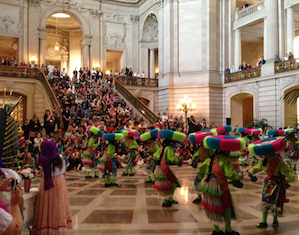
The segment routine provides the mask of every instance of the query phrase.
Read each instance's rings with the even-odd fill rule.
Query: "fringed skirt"
[[[223,222],[223,213],[226,209],[230,208],[233,210],[231,197],[229,191],[222,191],[221,186],[220,184],[215,176],[211,176],[209,182],[206,182],[207,176],[207,174],[198,185],[199,189],[203,191],[203,199],[201,202],[201,204],[204,208],[206,214],[208,218],[212,221],[219,223]],[[232,213],[234,216],[234,212]],[[231,218],[235,219],[234,217]]]
[[[172,188],[175,183],[177,187],[180,187],[179,181],[178,180],[170,169],[168,169],[168,173],[166,174],[162,171],[162,167],[160,165],[156,165],[154,173],[155,184],[154,182],[153,188],[157,190],[157,194],[162,197],[172,196]]]
[[[34,218],[32,234],[37,235],[66,235],[68,230],[72,228],[72,220],[70,208],[70,203],[66,184],[63,174],[58,176],[53,176],[52,179],[55,186],[49,190],[44,190],[44,178],[41,179],[38,198],[35,210],[35,216]]]
[[[82,163],[85,169],[87,170],[94,167],[94,162],[93,155],[89,153],[89,151],[87,150],[85,151],[84,151],[82,159]]]
[[[284,179],[280,178],[282,177],[273,176],[272,178],[266,181],[265,181],[263,189],[262,197],[262,201],[257,207],[257,209],[261,210],[263,212],[267,212],[274,215],[275,215],[277,211],[280,215],[282,215],[284,202],[285,202],[285,198],[286,192]]]
[[[147,174],[151,175],[152,174],[153,174],[155,169],[155,165],[156,165],[154,160],[153,159],[149,159],[151,160],[148,160],[146,164],[146,168]]]

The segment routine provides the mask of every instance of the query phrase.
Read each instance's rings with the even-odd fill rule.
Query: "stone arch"
[[[224,113],[226,119],[227,118],[231,118],[231,98],[239,94],[246,93],[253,96],[253,102],[254,106],[253,109],[253,118],[257,118],[258,116],[258,90],[259,88],[258,84],[254,83],[250,83],[248,84],[243,84],[226,88],[224,93],[224,97],[226,105],[226,109]]]
[[[149,41],[158,41],[159,33],[159,24],[157,14],[153,12],[149,12],[144,19],[144,20],[141,25],[142,25],[142,40]]]
[[[81,14],[81,13],[76,10],[71,8],[67,10],[64,10],[62,6],[56,6],[49,9],[43,13],[41,18],[40,19],[40,23],[39,28],[46,28],[46,22],[49,17],[53,14],[58,11],[63,11],[72,13],[72,15],[79,23],[80,24],[83,36],[86,35],[90,35],[91,33],[90,24],[86,20]]]
[[[281,127],[293,126],[298,123],[298,117],[299,119],[298,112],[298,101],[294,104],[288,104],[282,101],[283,104],[282,111],[284,115],[282,115],[282,123]],[[286,93],[295,89],[299,89],[299,84],[293,84],[293,86],[286,86],[284,90],[283,88],[283,94],[282,96],[286,94]]]
[[[244,92],[245,93],[239,93],[234,95],[230,97],[229,101],[230,105],[231,119],[231,123],[233,126],[238,124],[240,126],[245,126],[254,119],[254,96],[255,95]]]

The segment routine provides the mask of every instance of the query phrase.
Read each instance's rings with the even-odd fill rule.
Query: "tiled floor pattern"
[[[176,191],[175,198],[180,204],[166,209],[161,207],[162,200],[157,197],[151,185],[144,184],[147,178],[143,171],[139,170],[134,177],[119,177],[115,180],[120,186],[112,188],[104,188],[104,179],[85,179],[83,173],[79,172],[68,172],[66,178],[73,217],[73,230],[69,230],[69,234],[87,235],[90,234],[150,234],[163,235],[176,234],[191,235],[195,234],[206,235],[211,234],[211,223],[207,220],[203,211],[199,206],[193,204],[192,200],[196,198],[193,188],[193,182],[196,172],[196,170],[188,166],[179,167],[175,166],[172,169],[180,181],[182,187]],[[272,219],[269,215],[268,222],[268,229],[258,229],[254,226],[261,220],[261,213],[253,207],[261,201],[261,192],[265,173],[258,174],[258,182],[252,183],[245,174],[243,189],[231,188],[231,193],[237,210],[242,217],[242,221],[238,222],[233,222],[233,227],[243,235],[271,235],[276,234],[299,235],[299,191],[298,175],[296,181],[290,184],[293,186],[287,191],[287,197],[292,201],[285,205],[285,212],[284,217],[279,218],[280,226],[276,230],[272,229]],[[120,176],[123,170],[119,170]]]

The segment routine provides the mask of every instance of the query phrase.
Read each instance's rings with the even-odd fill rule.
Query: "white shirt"
[[[166,115],[162,115],[162,119],[161,117],[162,121],[163,122],[164,122],[168,120],[168,116]]]
[[[141,78],[145,78],[145,73],[142,73],[141,76]]]
[[[48,65],[48,67],[47,68],[49,73],[53,73],[55,68],[54,69],[54,65]]]
[[[4,233],[7,229],[13,220],[13,219],[12,215],[11,215],[4,210],[2,209],[0,209],[0,234],[4,234]]]
[[[95,70],[91,70],[91,75],[95,75],[96,73],[96,71]]]
[[[61,73],[61,77],[62,75],[63,77],[67,75],[66,69],[65,71],[64,69]]]

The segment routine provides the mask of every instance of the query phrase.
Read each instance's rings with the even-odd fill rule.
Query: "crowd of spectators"
[[[28,162],[31,157],[37,167],[39,164],[40,156],[39,147],[44,140],[49,140],[55,142],[59,151],[69,162],[69,169],[74,170],[80,170],[82,166],[81,159],[84,150],[87,146],[89,136],[86,129],[91,125],[95,126],[106,133],[116,133],[123,129],[133,129],[138,130],[141,134],[154,128],[167,129],[188,133],[199,131],[215,127],[214,123],[209,126],[204,118],[201,122],[196,122],[192,115],[188,120],[188,131],[185,129],[183,116],[168,115],[166,112],[158,115],[157,123],[150,123],[144,118],[133,113],[133,109],[113,88],[113,75],[103,76],[93,75],[94,72],[86,70],[78,73],[78,79],[71,80],[68,76],[62,76],[54,78],[48,78],[51,85],[61,103],[61,107],[53,106],[53,110],[46,110],[42,121],[36,115],[30,120],[24,120],[23,126],[25,141],[25,155],[28,156]],[[178,150],[178,154],[185,154],[187,150],[191,152],[196,150],[195,146],[190,145],[183,147],[186,151]],[[119,152],[125,152],[121,144]],[[102,146],[106,145],[102,142]]]
[[[255,68],[260,67],[266,63],[266,59],[265,61],[264,56],[261,56],[261,59],[257,61],[256,65],[253,65],[253,66],[249,63],[243,62],[243,64],[238,66],[240,67],[236,70],[233,64],[231,67],[230,69],[227,65],[225,69],[225,74],[229,74],[237,72],[242,72],[240,71],[248,70],[252,68]]]

